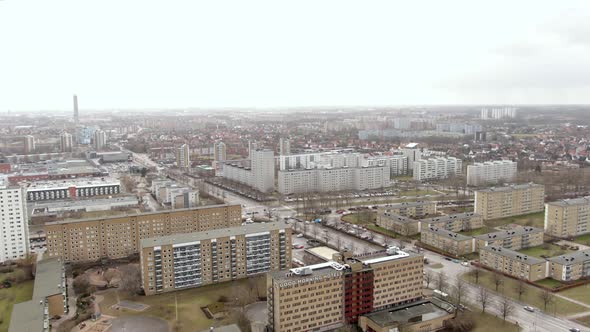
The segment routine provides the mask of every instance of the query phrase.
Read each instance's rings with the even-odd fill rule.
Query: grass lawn
[[[436,264],[432,264],[428,265],[430,268],[435,269],[439,269],[443,267],[444,266],[440,263],[434,263]]]
[[[539,280],[534,283],[550,288],[557,288],[563,285],[560,281],[550,278],[544,278],[546,279]]]
[[[492,227],[496,227],[504,225],[513,223],[514,224],[518,224],[524,226],[532,226],[540,228],[544,228],[544,212],[533,213],[524,215],[516,216],[485,221],[484,223],[488,226]]]
[[[589,316],[585,316],[580,318],[577,318],[575,321],[583,325],[590,327],[590,314]]]
[[[403,191],[400,191],[398,195],[401,197],[404,196],[431,195],[438,195],[439,193],[435,191],[429,190],[407,190]]]
[[[473,212],[473,207],[447,207],[438,209],[436,209],[444,213],[449,214],[456,214],[460,213]]]
[[[168,321],[171,327],[175,324],[176,300],[178,303],[179,331],[197,331],[206,330],[211,326],[217,326],[237,323],[237,315],[231,315],[221,320],[209,320],[200,308],[217,303],[222,295],[232,301],[238,297],[244,304],[256,302],[256,287],[260,296],[266,296],[266,280],[264,276],[229,282],[151,296],[131,296],[113,289],[98,294],[104,296],[104,300],[99,304],[103,314],[117,316],[144,315],[157,317]],[[110,307],[117,302],[117,293],[120,300],[129,300],[146,304],[150,306],[146,311],[138,312],[123,310],[115,310]],[[228,308],[231,303],[223,304]]]
[[[388,236],[392,238],[396,238],[400,236],[396,233],[392,231],[373,224],[367,224],[365,227],[368,229],[379,232]]]
[[[566,249],[564,250],[560,248],[560,246],[553,244],[545,243],[539,246],[531,247],[525,249],[517,250],[520,252],[527,255],[540,258],[544,258],[541,256],[550,257],[557,256],[572,252],[574,251]]]
[[[588,311],[588,309],[572,302],[554,296],[554,302],[547,305],[547,312],[553,314],[554,310],[560,315],[568,315],[581,312]],[[522,296],[521,301],[526,303],[541,310],[544,308],[543,302],[541,298],[542,290],[533,286],[525,285],[526,292]],[[518,283],[515,279],[504,277],[504,283],[499,287],[498,291],[511,298],[518,300],[518,294],[515,290]],[[493,281],[493,273],[486,270],[480,270],[479,284],[493,291],[496,289]],[[469,272],[461,277],[470,282],[475,283],[472,272]]]
[[[372,211],[364,212],[366,211],[361,211],[360,213],[354,212],[350,214],[343,216],[341,219],[346,222],[356,224],[366,224],[373,223],[376,221],[376,217],[377,213]]]
[[[563,291],[559,292],[559,294],[585,303],[589,305],[590,305],[590,284],[587,284],[576,287]],[[589,317],[589,323],[590,321],[590,315]]]
[[[586,234],[575,237],[574,242],[585,245],[590,245],[590,234]]]
[[[31,280],[12,286],[14,287],[8,288],[0,289],[0,316],[1,320],[0,327],[0,332],[4,332],[8,331],[12,310],[14,304],[31,300],[33,291],[33,281]],[[3,275],[1,275],[0,278],[4,279]]]
[[[493,228],[487,226],[483,226],[483,227],[477,229],[473,229],[468,231],[462,231],[458,233],[468,236],[473,236],[490,233],[492,232],[496,232],[497,230]]]
[[[474,309],[474,311],[470,313],[466,313],[473,319],[475,323],[475,327],[471,332],[478,332],[501,331],[519,331],[520,329],[514,324],[497,317],[491,314],[487,313],[481,313],[481,310]]]

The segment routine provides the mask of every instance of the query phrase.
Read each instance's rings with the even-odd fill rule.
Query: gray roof
[[[475,236],[476,239],[481,240],[500,240],[513,237],[515,236],[519,236],[527,234],[532,234],[543,233],[544,229],[527,226],[523,227],[516,227],[512,229],[508,230],[504,230]]]
[[[432,301],[426,300],[419,301],[385,310],[371,313],[364,315],[375,323],[382,327],[402,324],[411,321],[414,323],[427,321],[448,315],[452,312],[452,305],[444,305],[439,301],[432,299]]]
[[[476,217],[480,217],[482,216],[473,212],[467,212],[465,213],[453,214],[424,219],[420,221],[424,223],[447,222],[459,219],[461,220],[464,219],[470,219]]]
[[[12,310],[10,324],[8,332],[38,332],[43,331],[44,317],[44,306],[38,302],[40,300],[32,300],[20,303],[14,305]]]
[[[413,202],[406,202],[391,204],[386,205],[384,208],[387,209],[394,209],[412,207],[413,207],[436,204],[436,202],[432,201],[417,201]]]
[[[419,221],[400,215],[392,213],[386,213],[388,212],[381,214],[381,216],[398,222],[406,224],[407,223],[418,223]]]
[[[52,259],[47,259],[37,262],[33,294],[33,299],[43,299],[49,296],[62,293],[64,285],[64,271],[62,262],[57,258],[50,258]]]
[[[290,227],[283,220],[278,222],[266,223],[257,223],[244,225],[236,227],[218,229],[200,232],[196,232],[183,234],[176,234],[151,238],[142,239],[140,242],[140,247],[143,248],[157,246],[177,244],[214,239],[224,237],[260,233],[289,228]]]
[[[181,209],[167,210],[162,211],[148,212],[129,214],[123,214],[111,216],[96,218],[87,218],[72,220],[66,220],[50,222],[45,223],[45,225],[68,224],[81,222],[102,220],[106,220],[115,219],[123,217],[132,217],[150,215],[172,213],[193,210],[204,210],[212,208],[226,207],[233,206],[240,206],[235,204],[219,204],[217,205],[210,205],[198,207]]]
[[[583,197],[572,199],[566,199],[553,202],[547,203],[549,205],[559,206],[566,207],[564,206],[581,205],[586,205],[590,204],[590,196],[585,196],[587,197]]]
[[[590,260],[590,249],[582,250],[567,254],[548,258],[549,261],[563,265],[569,265],[579,263]]]
[[[544,262],[546,260],[526,255],[519,252],[497,246],[486,246],[479,249],[484,251],[488,251],[502,256],[511,258],[527,264],[539,264]]]
[[[495,187],[484,189],[474,191],[477,192],[507,192],[520,189],[527,189],[539,187],[543,187],[544,189],[544,185],[532,183],[526,183],[528,184],[513,185],[501,187]]]
[[[470,240],[472,237],[467,236],[460,234],[441,228],[436,227],[434,226],[430,226],[430,227],[423,229],[422,232],[430,232],[438,234],[456,241],[463,241]]]

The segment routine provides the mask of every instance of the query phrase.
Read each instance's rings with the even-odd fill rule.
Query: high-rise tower
[[[79,123],[78,103],[77,96],[77,95],[73,95],[73,99],[74,113],[74,121],[76,125]]]

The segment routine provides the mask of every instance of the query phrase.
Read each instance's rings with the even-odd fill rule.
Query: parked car
[[[534,308],[529,306],[525,306],[524,309],[525,310],[531,312],[535,312],[535,309]]]
[[[582,331],[578,328],[570,328],[569,331],[572,332],[579,332]]]
[[[448,261],[452,261],[452,258],[448,257],[443,258]]]
[[[295,247],[294,245],[295,249],[302,249],[305,247],[302,245],[295,245]]]
[[[295,237],[300,238],[301,238],[305,235],[302,234],[299,234]]]
[[[470,265],[469,262],[462,262],[461,265],[464,266],[468,267]]]

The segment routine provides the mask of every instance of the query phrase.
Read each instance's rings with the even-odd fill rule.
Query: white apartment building
[[[452,157],[435,157],[437,158],[422,159],[414,162],[413,178],[417,181],[422,181],[440,179],[448,178],[448,177],[461,174],[462,168],[462,160]]]
[[[177,166],[181,168],[189,168],[190,166],[190,150],[188,144],[182,144],[181,146],[177,148],[176,154],[176,158]]]
[[[103,149],[106,145],[106,133],[103,131],[99,129],[94,132],[93,138],[93,142],[94,148],[98,151]]]
[[[390,175],[391,177],[403,175],[407,174],[408,168],[408,157],[401,155],[395,155],[391,156],[383,155],[378,156],[372,156],[365,158],[361,160],[361,166],[365,167],[384,166],[388,167],[390,170]]]
[[[291,151],[290,140],[285,138],[281,137],[279,141],[279,155],[290,155],[291,153]]]
[[[274,153],[272,150],[262,149],[255,149],[250,152],[251,158],[250,160],[245,160],[228,162],[223,165],[223,177],[252,187],[262,192],[270,192],[274,191],[275,185],[275,172]]]
[[[289,194],[311,192],[331,192],[349,190],[366,190],[383,188],[390,185],[390,169],[385,166],[375,166],[371,167],[355,167],[301,169],[279,170],[278,175],[278,191],[282,194]]]
[[[418,147],[418,143],[410,143],[405,146],[406,147],[401,148],[401,151],[403,155],[407,157],[408,161],[408,166],[409,170],[414,168],[414,164],[415,162],[420,160],[422,156],[422,152]]]
[[[492,108],[490,109],[486,108],[482,108],[481,111],[481,119],[484,120],[497,120],[505,118],[515,118],[517,109],[512,107],[506,107],[504,108]]]
[[[516,177],[517,171],[517,162],[506,160],[501,161],[496,161],[480,163],[476,163],[467,166],[467,185],[476,186],[498,183],[500,181],[512,182]]]
[[[4,181],[0,180],[0,263],[7,261],[16,260],[25,257],[28,252],[29,247],[28,222],[25,193],[24,188],[16,187],[6,186]]]
[[[219,162],[225,161],[227,159],[226,148],[226,144],[220,141],[216,141],[214,144],[214,161]]]
[[[71,152],[72,150],[73,144],[73,140],[72,135],[66,132],[65,132],[60,135],[60,151],[63,152]]]

